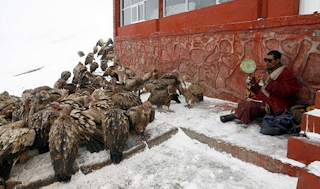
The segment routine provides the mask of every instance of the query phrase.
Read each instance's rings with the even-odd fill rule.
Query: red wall
[[[206,26],[238,22],[255,20],[261,16],[258,14],[259,0],[237,0],[224,3],[217,5],[211,6],[196,10],[190,11],[186,13],[182,13],[166,17],[160,18],[159,20],[160,28],[159,26],[160,32],[172,33],[181,32],[185,32],[189,33],[194,28],[204,27]]]
[[[285,16],[298,15],[299,13],[299,6],[300,0],[267,0],[267,17],[272,17]]]
[[[125,26],[118,28],[118,36],[147,36],[152,34],[158,31],[159,20],[157,19],[153,20],[151,20],[139,23],[137,23]]]
[[[114,0],[114,14],[115,12],[114,20],[115,36],[119,37],[124,36],[147,36],[156,32],[172,34],[173,33],[184,33],[197,32],[194,28],[206,27],[214,25],[233,23],[239,22],[256,20],[261,17],[275,17],[282,16],[297,15],[299,11],[299,0],[287,0],[283,1],[277,0],[236,0],[187,12],[164,17],[162,15],[162,8],[159,12],[159,19],[120,27],[120,16],[119,12],[120,8],[120,0]],[[162,0],[159,0],[159,5],[162,5]]]

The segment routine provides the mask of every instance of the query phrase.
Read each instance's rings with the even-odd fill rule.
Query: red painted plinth
[[[320,117],[313,115],[307,114],[309,113],[304,113],[302,118],[301,129],[303,131],[313,132],[316,133],[320,134]]]
[[[288,140],[288,144],[287,157],[303,163],[307,165],[314,161],[319,161],[320,159],[320,142],[319,142],[305,138],[297,137],[290,137]]]
[[[297,189],[319,189],[320,187],[320,177],[318,177],[318,176],[308,172],[308,170],[304,169],[300,172],[300,175],[298,179]]]
[[[320,109],[320,91],[319,89],[316,93],[315,104],[316,108],[319,109]]]

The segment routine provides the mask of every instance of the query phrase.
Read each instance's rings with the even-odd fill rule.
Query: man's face
[[[267,57],[265,58],[267,61],[266,60],[268,69],[272,69],[273,68],[279,63],[279,59],[275,60],[273,56],[274,55],[267,55]]]

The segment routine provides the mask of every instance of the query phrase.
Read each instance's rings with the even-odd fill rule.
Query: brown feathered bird
[[[169,85],[171,85],[177,89],[178,89],[180,83],[179,79],[180,75],[179,72],[174,70],[174,71],[169,74],[167,74],[161,77],[159,80],[163,81]]]
[[[5,125],[10,123],[6,118],[4,115],[0,115],[0,126]]]
[[[104,45],[102,46],[101,46],[100,50],[98,52],[97,56],[104,55],[105,54],[108,47]]]
[[[104,74],[102,75],[104,76],[108,76],[116,78],[117,82],[119,79],[119,77],[117,73],[116,74],[116,69],[118,69],[118,65],[117,63],[113,63],[115,64],[107,68]]]
[[[82,57],[86,55],[82,52],[84,51],[79,51],[77,52],[80,57]]]
[[[130,131],[135,131],[136,134],[142,139],[141,137],[145,137],[144,132],[148,124],[154,119],[152,109],[154,110],[152,104],[148,101],[146,101],[141,105],[130,108],[127,112],[129,118],[130,124]],[[152,119],[151,117],[152,115]]]
[[[100,67],[102,71],[106,71],[106,70],[108,67],[108,61],[104,61],[106,60],[100,62]]]
[[[100,46],[100,47],[104,46],[105,42],[104,43],[103,39],[99,39],[96,44],[96,46]]]
[[[142,104],[141,97],[136,94],[130,91],[125,91],[121,90],[121,87],[116,85],[116,81],[115,78],[112,78],[111,80],[112,88],[112,92],[110,93],[109,94],[114,104],[124,110],[127,110],[132,107],[137,106]]]
[[[161,113],[162,109],[162,106],[167,106],[169,112],[173,112],[174,111],[169,109],[171,102],[172,96],[176,94],[176,87],[175,89],[172,85],[168,85],[166,89],[158,90],[156,90],[152,91],[148,99],[148,101],[149,101],[158,108]]]
[[[0,140],[0,177],[2,177],[6,181],[9,177],[13,163],[23,154],[23,159],[21,160],[26,161],[27,154],[25,152],[33,145],[35,137],[35,132],[33,129],[25,128],[19,128],[21,125],[18,128],[13,128],[15,127],[11,125],[12,126],[4,126],[0,127],[1,129],[6,131],[1,131]]]
[[[78,84],[79,79],[80,75],[80,73],[84,72],[82,71],[87,71],[87,67],[80,62],[73,68],[73,74],[74,76],[72,80],[72,83],[77,84]]]
[[[129,119],[125,111],[118,108],[114,108],[107,111],[106,112],[103,119],[102,126],[103,136],[104,140],[105,148],[110,150],[110,155],[111,161],[115,164],[116,164],[120,163],[123,157],[123,153],[126,142],[129,136]]]
[[[96,70],[99,66],[97,62],[92,62],[90,65],[90,71],[91,73],[95,71],[96,71]]]
[[[153,69],[153,70],[146,72],[142,78],[145,82],[148,81],[160,79],[159,78],[158,70],[157,69]]]
[[[95,46],[93,48],[93,54],[96,54],[98,52],[98,48],[99,47]]]
[[[95,60],[94,55],[94,53],[90,53],[92,52],[88,53],[88,55],[86,57],[85,61],[85,65],[90,64],[94,61],[92,60]]]
[[[161,80],[149,80],[151,81],[147,81],[144,85],[144,87],[145,91],[150,92],[154,91],[155,90],[163,90],[167,88],[168,86],[168,85],[165,81]],[[173,100],[177,103],[181,103],[179,99],[179,96],[176,92],[173,96],[172,94],[171,100]]]
[[[70,117],[70,113],[72,109],[71,106],[66,106],[60,113],[60,115],[55,121],[51,128],[49,135],[49,145],[51,161],[57,178],[59,182],[67,182],[71,179],[72,171],[73,164],[75,160],[78,153],[79,145],[79,134],[78,127],[74,119]]]
[[[96,124],[95,120],[95,116],[91,115],[91,112],[87,110],[82,111],[80,110],[74,109],[73,111],[72,109],[70,116],[75,120],[78,127],[79,133],[80,145],[82,145],[86,147],[91,153],[96,152],[98,152],[104,149],[104,145],[101,126]]]
[[[198,83],[192,81],[189,75],[183,75],[180,84],[180,90],[182,94],[185,98],[187,104],[186,107],[191,108],[194,103],[201,101],[203,101],[203,90],[202,86]]]
[[[18,101],[20,101],[21,100],[17,97],[15,97],[11,95],[10,96],[8,92],[4,91],[4,92],[0,94],[0,115],[3,115],[5,119],[10,120],[12,117],[12,113],[16,107]]]
[[[61,77],[60,78],[66,81],[71,77],[71,72],[69,71],[64,71],[61,73]]]
[[[145,83],[143,79],[139,77],[131,77],[127,78],[124,84],[124,89],[128,91],[131,91],[135,93],[139,92],[139,96],[140,94],[140,89],[142,89],[144,84]]]
[[[66,80],[60,78],[60,79],[57,80],[54,84],[54,89],[64,89],[68,90],[68,93],[73,94],[71,93],[75,93],[76,89],[77,88],[75,84],[71,83],[67,83]]]
[[[45,153],[49,151],[49,134],[51,127],[54,122],[54,121],[59,115],[59,104],[56,102],[52,102],[49,106],[48,108],[39,111],[34,113],[30,113],[29,117],[28,118],[28,128],[30,129],[34,129],[36,133],[35,140],[33,146],[33,148],[37,149],[40,154]]]
[[[114,50],[113,52],[113,47],[108,47],[104,54],[100,59],[101,61],[105,61],[103,60],[108,61],[110,60],[111,61],[114,59],[115,55]]]

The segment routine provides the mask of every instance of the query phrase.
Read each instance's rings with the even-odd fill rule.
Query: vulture
[[[105,87],[110,83],[102,76],[98,75],[93,79],[93,81],[91,82],[94,88],[98,88]]]
[[[102,136],[102,130],[99,124],[98,126],[95,121],[95,117],[91,115],[90,111],[86,110],[83,110],[75,109],[71,111],[70,116],[75,120],[76,124],[78,127],[78,136],[80,140],[80,145],[84,145],[91,153],[96,152],[98,152],[104,149],[104,144]]]
[[[68,93],[73,94],[71,93],[75,93],[76,89],[76,85],[72,83],[67,83],[66,80],[60,78],[59,80],[54,83],[54,89],[64,89],[68,90]]]
[[[96,42],[96,46],[100,46],[100,47],[104,46],[105,43],[104,43],[103,39],[99,39],[97,43]]]
[[[148,72],[146,72],[142,78],[144,81],[148,81],[160,79],[159,78],[158,70],[156,69],[154,69]]]
[[[87,69],[87,67],[80,62],[73,68],[73,74],[74,76],[72,80],[72,83],[77,84],[78,84],[80,72],[88,70]]]
[[[132,77],[133,77],[135,76],[135,72],[129,68],[127,67],[125,67],[121,65],[116,64],[114,70],[114,71],[118,76],[119,85],[120,84],[124,84],[126,82],[127,78]],[[109,75],[111,76],[110,73]]]
[[[154,91],[155,90],[162,90],[167,88],[168,86],[168,85],[165,81],[161,80],[149,80],[151,81],[147,81],[144,85],[144,87],[145,91],[150,92]],[[177,103],[181,103],[179,99],[179,95],[176,93],[172,96],[171,100],[173,100]]]
[[[82,52],[84,51],[79,51],[77,52],[80,57],[82,57],[86,55]]]
[[[130,129],[131,133],[133,130],[140,138],[140,140],[143,135],[144,137],[144,132],[148,124],[154,119],[154,115],[153,115],[154,109],[152,105],[149,101],[145,101],[144,103],[138,106],[133,107],[128,110],[127,111],[130,123]],[[153,117],[151,118],[152,115]]]
[[[157,107],[161,112],[162,110],[162,106],[167,106],[169,112],[173,112],[174,111],[169,109],[171,102],[172,96],[176,94],[176,87],[175,89],[172,85],[168,85],[165,89],[160,90],[156,90],[152,91],[148,99],[148,102],[149,100],[151,104],[157,106]]]
[[[3,115],[5,119],[10,120],[12,117],[12,113],[16,107],[18,101],[20,101],[21,100],[17,97],[10,95],[9,94],[9,93],[5,91],[6,92],[1,93],[0,96],[0,115]]]
[[[117,81],[119,81],[119,77],[117,73],[116,72],[117,67],[118,69],[118,64],[116,63],[112,66],[108,67],[103,75],[104,76],[108,76],[116,78]]]
[[[128,91],[134,91],[132,92],[137,93],[138,90],[139,92],[139,96],[140,94],[140,89],[142,89],[144,84],[144,80],[142,78],[138,77],[129,77],[131,78],[127,78],[124,84],[124,89]]]
[[[103,117],[102,125],[102,129],[104,141],[105,149],[109,149],[110,151],[110,158],[112,162],[112,163],[117,164],[121,162],[123,155],[124,148],[127,140],[129,136],[129,129],[130,125],[128,115],[127,117],[126,111],[118,108],[112,108],[114,109],[107,110]]]
[[[36,133],[35,140],[32,148],[36,148],[38,150],[39,154],[45,153],[49,151],[49,144],[48,142],[49,138],[49,134],[51,126],[56,118],[58,117],[59,111],[59,104],[56,102],[52,102],[49,106],[48,108],[41,110],[30,115],[29,114],[28,121],[28,128],[30,129],[34,129]]]
[[[180,84],[180,90],[182,94],[185,98],[186,103],[187,103],[186,107],[191,108],[194,103],[201,101],[203,101],[203,89],[201,85],[199,83],[193,82],[192,81],[189,75],[183,75]]]
[[[10,123],[6,118],[4,115],[0,115],[0,126],[5,125]]]
[[[49,147],[51,160],[56,177],[59,182],[66,182],[70,181],[72,173],[73,164],[77,156],[79,147],[79,132],[77,124],[74,119],[70,115],[72,108],[68,105],[61,110],[60,115],[54,122],[54,123],[51,127],[49,134]]]
[[[94,62],[90,64],[90,71],[91,73],[95,71],[99,66],[97,62]]]
[[[110,38],[108,38],[107,42],[105,44],[107,47],[109,44],[113,44],[113,40]]]
[[[60,78],[66,81],[71,77],[71,72],[69,71],[64,71],[61,73],[61,77]]]
[[[132,107],[142,104],[142,102],[139,96],[136,94],[132,92],[128,91],[123,91],[125,92],[121,92],[113,94],[111,97],[114,104],[124,110],[127,110]]]
[[[95,61],[94,54],[95,53],[88,53],[88,55],[86,57],[85,61],[85,65],[91,64],[93,61],[94,59]]]
[[[102,71],[106,71],[108,67],[108,61],[105,60],[100,62],[100,67]]]
[[[179,72],[175,71],[174,71],[169,74],[165,75],[160,78],[161,81],[163,81],[169,85],[171,85],[177,89],[178,89],[180,83],[179,78],[180,76]]]
[[[86,110],[90,115],[94,117],[94,122],[95,120],[96,124],[101,125],[102,121],[102,117],[107,110],[111,110],[110,109],[115,107],[114,103],[112,101],[111,97],[107,95],[106,91],[103,89],[97,89],[91,94],[92,100],[91,102],[90,100],[89,108],[90,109]]]
[[[113,58],[114,60],[115,54],[113,50],[113,47],[108,47],[104,54],[100,59],[102,61],[107,61],[111,60],[112,62]]]
[[[96,54],[98,52],[98,48],[99,47],[95,46],[93,48],[93,54]]]
[[[97,56],[103,55],[102,56],[105,54],[108,47],[106,46],[102,46],[98,52]]]
[[[27,153],[29,148],[33,145],[36,133],[35,130],[23,127],[20,122],[15,122],[8,125],[0,127],[0,168],[1,172],[0,173],[0,177],[6,180],[8,179],[13,165],[15,161],[19,160],[25,162],[27,158]]]
[[[121,90],[121,87],[117,86],[116,87],[116,83],[115,78],[112,78],[111,81],[112,86],[112,90],[111,94],[109,91],[109,94],[114,104],[124,110],[127,110],[132,107],[137,106],[142,104],[142,102],[139,96],[136,94],[130,91],[125,91]]]

